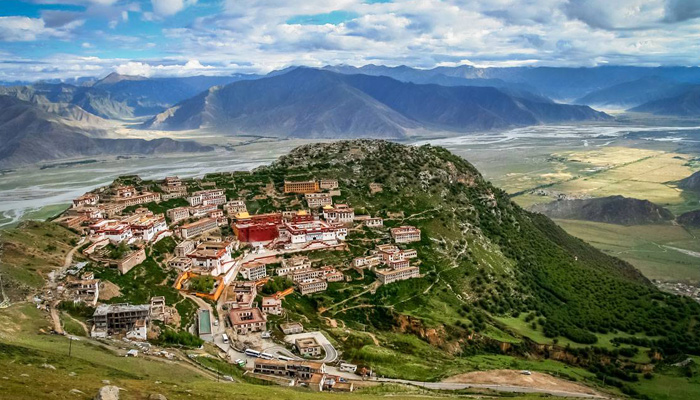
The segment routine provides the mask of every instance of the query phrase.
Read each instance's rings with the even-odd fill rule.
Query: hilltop
[[[531,211],[541,213],[555,219],[572,219],[626,225],[652,224],[665,222],[673,220],[673,215],[670,211],[647,200],[628,198],[621,196],[610,196],[601,198],[564,200],[556,201],[531,207]]]
[[[336,181],[339,194],[332,195],[334,204],[349,204],[357,214],[382,218],[383,226],[373,229],[353,219],[347,227],[347,236],[334,247],[300,250],[316,266],[328,266],[340,273],[343,279],[329,283],[326,290],[304,295],[297,290],[283,298],[284,316],[269,316],[267,328],[278,341],[281,336],[279,325],[285,321],[302,321],[306,332],[318,331],[327,336],[345,361],[368,367],[381,376],[434,382],[457,374],[482,369],[539,369],[634,395],[651,390],[641,377],[646,371],[681,373],[670,363],[700,354],[700,305],[689,299],[661,292],[629,264],[603,253],[564,232],[546,216],[524,210],[510,200],[508,195],[485,180],[473,165],[443,148],[427,145],[418,147],[377,140],[357,140],[301,146],[267,166],[248,172],[216,173],[181,181],[189,194],[207,188],[220,188],[228,199],[241,199],[250,215],[235,213],[234,222],[258,214],[285,211],[306,217],[305,196],[285,191],[285,182]],[[95,262],[84,268],[96,278],[115,286],[114,295],[104,302],[142,304],[154,295],[161,295],[182,319],[167,324],[167,329],[187,337],[198,305],[175,289],[179,271],[168,262],[178,240],[173,237],[154,243],[144,243],[146,260],[123,274]],[[354,269],[354,262],[388,243],[414,254],[411,263],[419,272],[405,280],[382,283],[378,269]],[[132,200],[165,183],[126,176],[95,192],[108,201],[122,188],[133,190]],[[135,205],[122,210],[125,219],[133,216],[139,206],[158,213],[188,204],[183,198]],[[421,230],[418,242],[398,243],[391,229],[409,225]],[[286,282],[277,275],[259,289],[266,295],[278,293]],[[225,225],[213,228],[211,235],[222,240],[236,234],[236,226]],[[217,348],[204,351],[228,369]],[[246,257],[251,245],[244,240],[235,254]],[[105,256],[114,257],[121,247],[105,247]],[[69,249],[71,236],[67,235],[59,251]],[[17,259],[42,252],[17,252]],[[152,340],[157,346],[167,346],[170,341]],[[284,242],[276,250],[284,250],[293,244]]]

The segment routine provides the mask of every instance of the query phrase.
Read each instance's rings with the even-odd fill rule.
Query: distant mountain
[[[181,103],[158,115],[146,123],[144,127],[170,130],[210,128],[231,134],[252,134],[314,138],[354,138],[358,137],[401,138],[416,130],[443,130],[464,132],[565,121],[602,120],[610,117],[585,106],[570,106],[519,98],[492,87],[450,86],[407,83],[383,76],[347,75],[310,68],[295,68],[283,74],[256,80],[236,82],[227,86],[213,88]]]
[[[643,112],[661,115],[667,115],[693,117],[700,116],[700,85],[694,85],[689,87],[679,95],[648,102],[641,105],[630,110],[636,112]]]
[[[436,84],[444,86],[466,86],[495,87],[506,93],[519,97],[541,102],[553,102],[548,98],[539,92],[537,88],[524,83],[507,82],[501,79],[488,79],[472,77],[448,76],[434,69],[430,70],[417,69],[405,66],[392,67],[377,65],[367,65],[359,68],[345,65],[327,66],[322,69],[344,74],[361,74],[375,76],[386,76],[400,81],[421,84]]]
[[[241,80],[258,79],[258,75],[237,74],[228,76],[200,76],[169,78],[149,78],[137,76],[130,76],[113,73],[96,82],[92,87],[108,92],[116,100],[124,103],[133,108],[133,116],[150,116],[158,113],[182,101],[192,97],[214,86],[224,85]]]
[[[90,130],[77,127],[61,116],[51,113],[36,104],[20,100],[12,96],[0,95],[0,168],[11,168],[43,161],[67,158],[102,155],[143,154],[208,151],[213,149],[193,142],[181,142],[168,139],[145,140],[141,139],[114,139],[106,138],[106,132],[98,129]]]
[[[670,97],[676,96],[688,90],[690,85],[680,83],[656,76],[652,76],[618,84],[599,90],[594,91],[575,101],[576,104],[583,104],[593,106],[631,108],[648,102]]]
[[[110,93],[96,88],[75,86],[67,84],[38,83],[33,85],[23,86],[0,87],[0,94],[13,96],[19,99],[37,104],[47,109],[56,108],[60,105],[71,105],[79,107],[86,112],[102,118],[111,119],[119,119],[133,117],[135,111],[123,101],[115,100]],[[76,110],[69,111],[75,114]],[[85,119],[84,115],[81,119]]]
[[[573,219],[623,225],[635,225],[659,223],[672,220],[674,215],[668,210],[648,201],[618,196],[610,196],[601,198],[569,200],[560,200],[545,204],[536,205],[531,207],[531,211],[540,213],[554,219]]]
[[[700,228],[700,210],[696,210],[687,212],[677,217],[677,222],[685,227],[690,228]]]

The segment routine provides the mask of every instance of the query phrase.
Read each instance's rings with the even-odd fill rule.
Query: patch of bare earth
[[[121,294],[119,287],[115,284],[111,282],[107,281],[102,281],[100,286],[99,299],[103,301],[110,300],[111,298],[120,296]]]
[[[452,376],[442,381],[448,383],[462,383],[485,384],[515,386],[565,392],[586,394],[593,395],[601,395],[592,389],[580,384],[560,379],[547,374],[536,372],[531,372],[531,375],[527,375],[518,370],[491,370],[489,371],[478,371]]]

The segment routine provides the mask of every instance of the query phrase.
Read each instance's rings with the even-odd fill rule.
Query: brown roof
[[[233,325],[239,325],[244,324],[265,322],[266,320],[258,308],[243,308],[241,309],[235,309],[230,311],[229,316],[230,320]],[[249,319],[242,319],[240,315],[248,313],[252,314],[252,317]]]

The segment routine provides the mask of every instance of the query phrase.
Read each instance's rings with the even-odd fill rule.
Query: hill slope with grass
[[[668,210],[649,201],[619,196],[610,196],[601,198],[585,199],[562,200],[536,205],[530,208],[531,211],[541,213],[551,218],[560,219],[572,219],[616,224],[621,225],[635,225],[661,223],[673,220],[673,214]]]
[[[407,317],[417,318],[428,326],[443,326],[445,343],[487,329],[488,316],[534,313],[539,316],[537,326],[547,337],[562,337],[580,344],[596,344],[599,335],[612,332],[645,333],[650,336],[663,335],[664,346],[677,351],[700,351],[697,342],[688,338],[699,338],[700,305],[686,299],[667,295],[657,290],[631,265],[601,252],[566,233],[545,216],[528,212],[513,203],[505,192],[489,184],[471,164],[441,148],[428,146],[412,147],[381,141],[360,140],[300,147],[271,166],[255,171],[271,176],[277,185],[287,177],[329,176],[340,179],[344,201],[375,215],[404,214],[402,218],[387,219],[387,225],[412,224],[424,230],[423,240],[413,247],[418,250],[423,278],[380,287],[375,293],[360,296],[343,305],[357,307],[341,312],[330,311],[331,316],[371,325],[380,330],[397,329]],[[380,193],[370,194],[369,183],[379,183],[383,189]],[[358,252],[367,251],[358,245]]]

